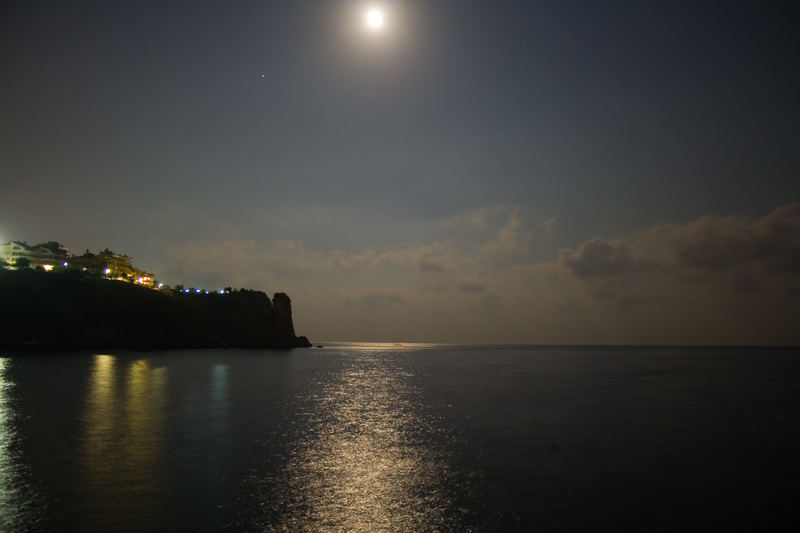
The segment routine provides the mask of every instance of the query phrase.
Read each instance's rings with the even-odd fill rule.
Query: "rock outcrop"
[[[79,272],[49,273],[30,271],[0,271],[0,346],[11,347],[74,348],[165,349],[227,347],[235,348],[289,348],[311,346],[307,338],[295,336],[289,296],[278,292],[271,301],[265,293],[258,291],[238,291],[227,294],[168,294],[127,283],[86,276]]]

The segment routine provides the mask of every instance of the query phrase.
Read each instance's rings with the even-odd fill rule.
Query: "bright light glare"
[[[375,9],[370,9],[366,14],[366,20],[367,24],[370,28],[377,29],[383,27],[384,23],[384,15],[381,10]]]

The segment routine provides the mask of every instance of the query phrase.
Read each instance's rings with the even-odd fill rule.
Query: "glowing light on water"
[[[8,366],[8,359],[0,357],[0,526],[11,526],[10,516],[13,512],[12,507],[12,496],[10,488],[12,486],[13,466],[10,456],[9,449],[12,439],[14,430],[10,423],[11,411],[9,403],[8,392],[13,385],[6,379],[6,370]]]
[[[167,368],[153,368],[147,359],[140,359],[130,362],[127,369],[119,368],[121,360],[113,355],[95,355],[93,361],[84,416],[85,434],[81,448],[81,460],[86,478],[83,486],[93,493],[87,501],[92,503],[92,508],[85,510],[87,514],[97,513],[103,508],[123,510],[125,516],[139,516],[153,509],[140,508],[156,488],[162,469],[163,440],[167,377]],[[105,518],[113,523],[116,518]]]
[[[25,513],[26,504],[30,505],[30,501],[26,502],[24,491],[20,490],[21,484],[18,460],[13,452],[13,448],[17,435],[14,423],[14,412],[11,391],[15,385],[8,375],[11,365],[11,359],[0,357],[0,531],[8,531],[17,530],[18,525],[24,521],[22,517]]]
[[[148,360],[140,359],[132,363],[128,370],[126,389],[126,411],[128,422],[128,434],[126,440],[128,451],[128,461],[134,461],[140,464],[143,469],[154,467],[159,453],[159,441],[164,413],[163,405],[166,381],[166,368],[151,368]]]
[[[111,355],[98,354],[94,356],[92,369],[89,384],[89,396],[87,400],[87,409],[84,417],[87,427],[87,452],[92,455],[100,453],[107,437],[113,426],[114,420],[115,384],[116,386],[115,371],[116,358]]]
[[[454,530],[448,519],[448,511],[453,503],[441,492],[439,483],[447,468],[433,449],[421,446],[413,431],[428,424],[415,410],[410,399],[417,393],[405,374],[382,358],[366,352],[359,364],[342,370],[338,378],[309,397],[308,412],[313,414],[311,419],[298,423],[300,433],[286,469],[284,485],[277,488],[279,495],[271,495],[265,503],[278,496],[282,501],[280,526],[289,530],[380,531]]]
[[[92,481],[112,475],[112,458],[116,452],[114,442],[116,438],[117,405],[116,394],[116,358],[111,355],[99,354],[94,356],[89,383],[88,395],[83,419],[86,427],[86,432],[82,447],[82,452],[85,471]]]
[[[209,426],[215,436],[220,437],[225,434],[229,418],[228,381],[228,366],[224,364],[217,364],[213,366],[210,387],[210,398],[211,402],[209,406],[208,418]]]

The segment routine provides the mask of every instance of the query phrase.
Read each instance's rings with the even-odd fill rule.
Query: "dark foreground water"
[[[796,350],[728,349],[576,348],[342,345],[284,352],[208,351],[96,354],[0,354],[0,531],[296,531],[447,531],[535,529],[540,531],[633,530],[772,530],[785,520],[799,518],[791,492],[800,489],[800,353]]]

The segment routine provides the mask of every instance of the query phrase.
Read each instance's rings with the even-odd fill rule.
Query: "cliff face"
[[[275,293],[273,300],[273,308],[280,321],[288,328],[291,335],[294,336],[294,331],[292,317],[291,302],[288,296],[284,293]]]
[[[241,291],[228,294],[167,294],[126,283],[86,277],[79,272],[51,273],[28,271],[0,271],[0,345],[64,348],[114,348],[147,349],[230,347],[249,348],[288,348],[309,345],[308,340],[295,335],[291,315],[291,302],[284,293],[276,294],[273,303],[264,292],[256,291]]]

